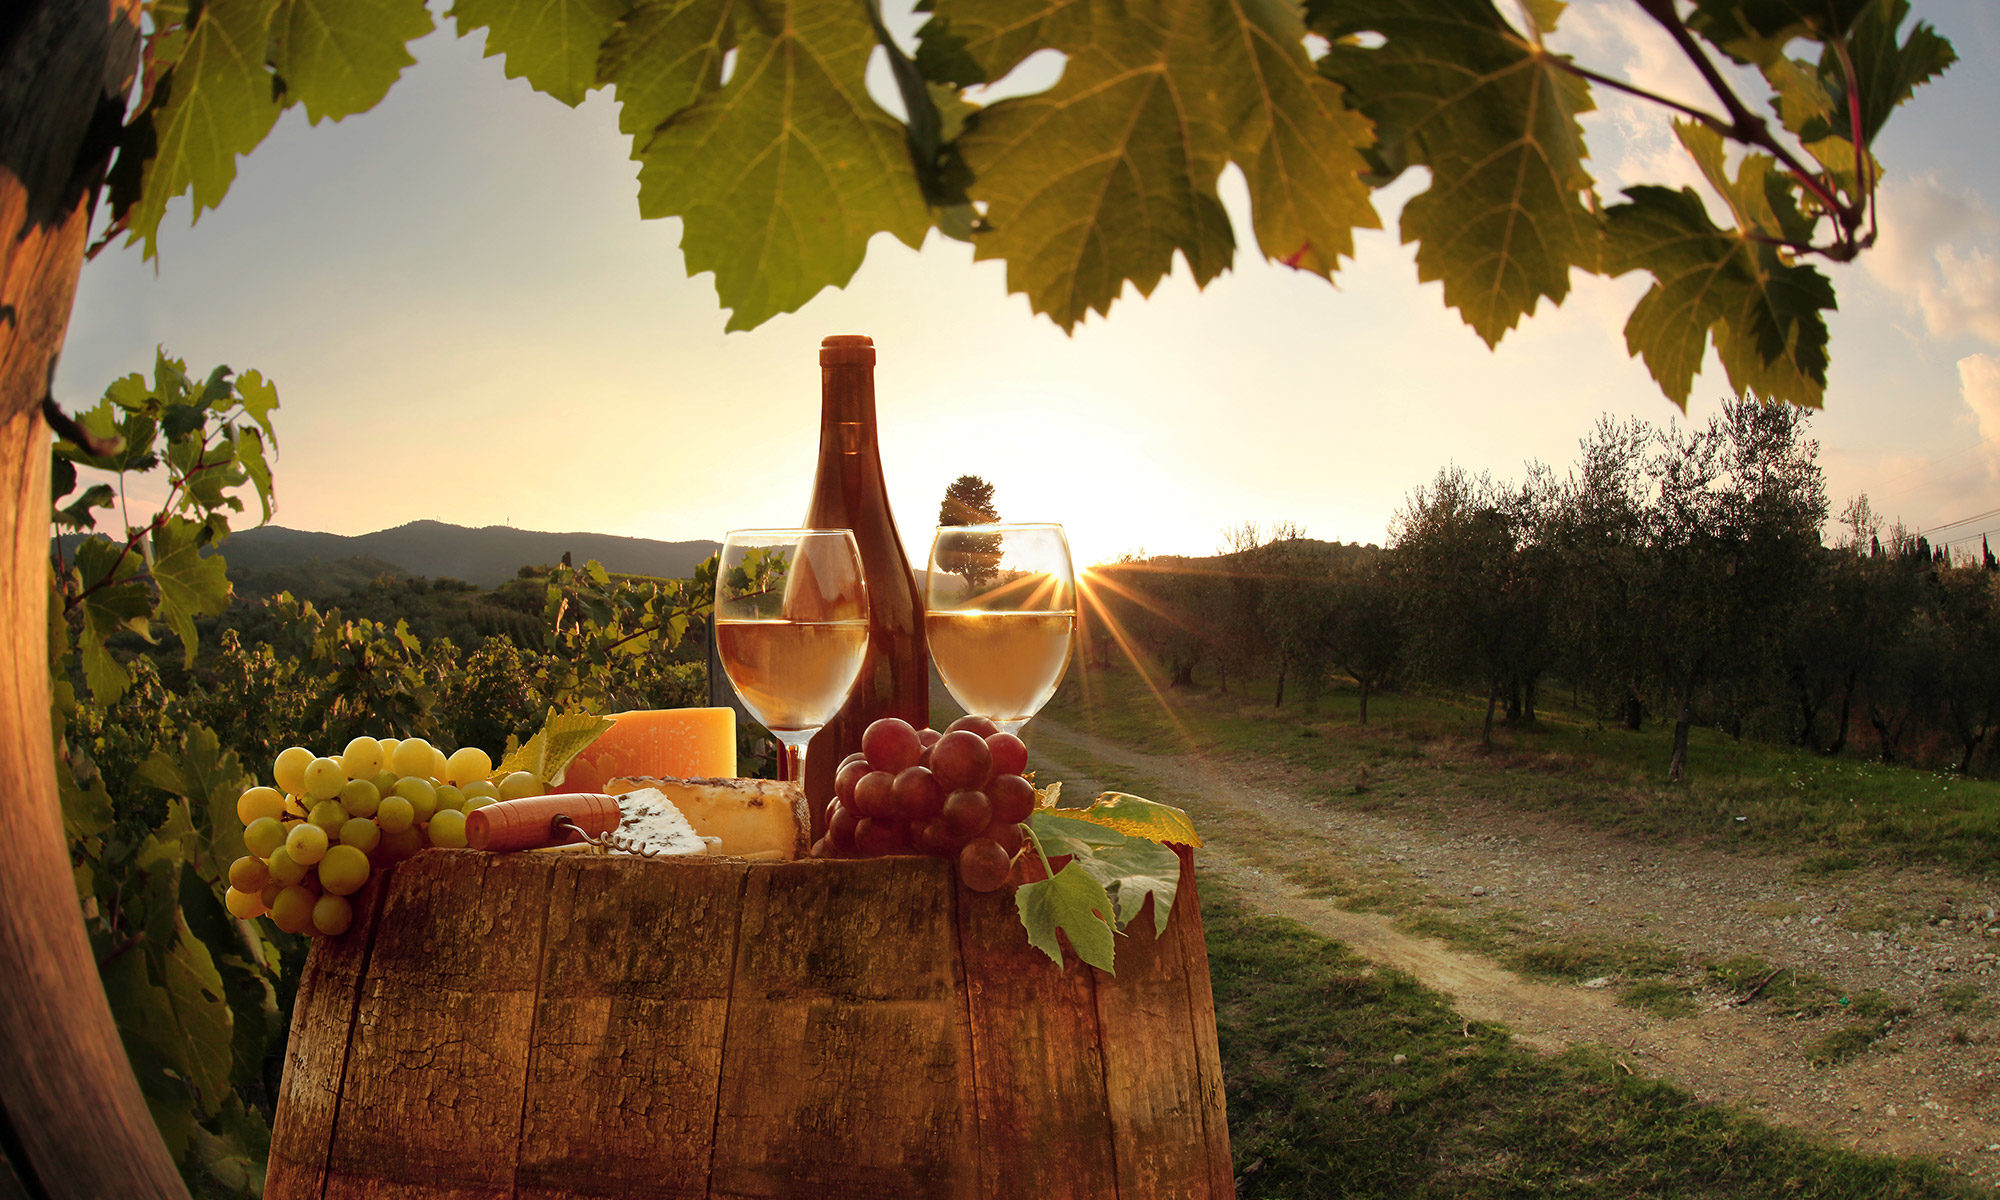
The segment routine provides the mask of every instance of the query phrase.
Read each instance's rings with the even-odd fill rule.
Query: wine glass
[[[718,566],[713,626],[720,663],[747,709],[784,745],[783,779],[803,784],[807,742],[841,708],[859,673],[868,644],[868,606],[858,546],[849,530],[770,529],[732,531],[724,538]]]
[[[971,714],[988,718],[1003,732],[1016,733],[1053,695],[1069,662],[1075,621],[1075,583],[1068,545],[1060,524],[999,523],[939,527],[935,534],[926,581],[926,632],[931,658],[951,695]]]

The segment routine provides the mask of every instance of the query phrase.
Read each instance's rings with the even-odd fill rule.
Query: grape
[[[390,768],[403,777],[429,777],[434,765],[433,748],[428,741],[421,738],[411,738],[398,743],[390,759]]]
[[[415,819],[414,809],[409,800],[399,796],[391,796],[383,800],[376,814],[375,820],[384,834],[398,834],[412,829]]]
[[[808,853],[811,858],[821,859],[834,857],[829,838],[824,836],[812,844]]]
[[[392,762],[395,751],[400,744],[400,739],[392,738],[382,738],[379,742],[382,752],[382,759],[381,770],[392,770]]]
[[[867,763],[867,757],[862,751],[856,750],[844,757],[841,761],[836,770],[855,762]]]
[[[942,735],[938,730],[928,728],[919,731],[920,745],[925,749],[930,749]]]
[[[835,849],[844,853],[853,851],[855,847],[855,835],[859,817],[854,810],[844,805],[835,805],[829,814],[828,825],[828,838]]]
[[[237,815],[246,827],[261,818],[279,818],[284,810],[284,797],[278,790],[265,786],[257,786],[246,790],[239,798],[237,805]]]
[[[311,910],[310,919],[312,926],[323,936],[336,936],[345,932],[351,925],[353,917],[352,904],[342,895],[327,895],[315,902]]]
[[[271,916],[281,930],[294,934],[303,933],[311,926],[313,909],[315,902],[314,894],[302,885],[291,885],[281,890],[271,906]]]
[[[989,838],[978,838],[968,843],[960,852],[958,862],[959,878],[966,887],[977,892],[992,892],[1006,883],[1011,873],[1011,856],[998,844]]]
[[[241,891],[233,886],[227,890],[225,897],[225,906],[231,916],[241,919],[252,919],[263,914],[268,909],[261,896],[261,888],[254,891]]]
[[[282,823],[273,817],[261,817],[246,825],[243,836],[246,847],[253,854],[266,859],[270,858],[273,851],[282,846],[286,835]]]
[[[1019,774],[1001,774],[989,781],[985,789],[992,806],[993,821],[1010,824],[1025,821],[1034,811],[1036,798],[1033,786]]]
[[[398,781],[394,790],[396,795],[408,801],[412,807],[414,820],[419,823],[428,821],[437,806],[437,788],[427,780],[413,777],[407,777]]]
[[[439,812],[463,809],[465,797],[460,789],[449,784],[441,784],[436,789],[435,809]]]
[[[421,831],[413,826],[399,831],[385,831],[378,849],[378,856],[388,861],[398,861],[410,857],[423,848],[423,836]]]
[[[1024,828],[1021,824],[1006,823],[996,820],[987,829],[986,836],[1001,846],[1011,858],[1018,853],[1027,840]]]
[[[228,879],[232,888],[248,893],[257,893],[269,882],[270,876],[266,863],[257,857],[247,855],[233,860],[228,871]]]
[[[380,842],[382,836],[380,827],[374,820],[363,817],[353,817],[343,824],[339,832],[339,844],[355,847],[365,853],[372,852]]]
[[[302,747],[294,746],[281,751],[274,762],[273,777],[279,788],[292,795],[302,795],[304,791],[304,778],[305,770],[315,758],[311,751]]]
[[[894,804],[898,815],[914,823],[924,823],[938,815],[944,803],[945,792],[930,770],[920,765],[913,765],[895,775],[892,789]]]
[[[367,855],[361,849],[347,845],[337,845],[330,848],[318,866],[318,878],[323,889],[330,894],[344,896],[357,891],[368,879],[371,868]]]
[[[265,911],[269,910],[276,897],[283,889],[285,885],[274,879],[259,892],[258,897]]]
[[[987,795],[980,790],[962,789],[953,792],[947,797],[940,818],[959,837],[972,837],[984,830],[991,820],[991,808]]]
[[[971,731],[959,730],[945,733],[931,750],[930,768],[947,790],[979,788],[990,775],[991,755],[982,736]]]
[[[304,796],[313,801],[323,801],[331,799],[339,794],[348,779],[336,758],[315,758],[306,768],[303,776]]]
[[[475,798],[483,797],[490,801],[497,800],[499,796],[499,788],[489,780],[482,778],[460,785],[460,789],[466,797],[468,802]]]
[[[283,886],[297,885],[306,876],[307,866],[294,859],[287,848],[281,845],[268,856],[267,868],[273,881]]]
[[[930,821],[917,829],[915,837],[917,847],[926,854],[942,857],[957,853],[963,840],[955,834],[941,817]]]
[[[983,739],[991,736],[999,731],[997,725],[988,718],[968,714],[957,719],[948,726],[947,732],[958,731],[971,731]]]
[[[467,795],[464,802],[463,811],[468,814],[479,809],[498,802],[497,797],[490,795],[480,793]]]
[[[453,810],[438,810],[431,819],[427,831],[431,844],[438,847],[457,848],[467,846],[464,812]]]
[[[1021,775],[1026,770],[1028,754],[1025,744],[1017,735],[1002,732],[991,735],[985,739],[992,757],[993,771],[997,774]]]
[[[361,736],[351,740],[339,757],[342,768],[350,779],[366,779],[385,766],[386,760],[382,743],[371,737]]]
[[[871,769],[865,759],[851,759],[840,768],[835,776],[834,795],[843,803],[852,803],[855,786],[861,778],[870,773]]]
[[[375,773],[371,780],[380,795],[386,796],[394,792],[399,777],[391,770],[384,769]]]
[[[432,761],[430,769],[425,773],[431,778],[440,782],[445,781],[448,773],[448,757],[442,750],[434,746],[432,750]]]
[[[381,797],[380,791],[373,782],[367,779],[354,779],[344,786],[339,797],[341,805],[352,817],[372,817],[378,809]]]
[[[897,853],[903,846],[904,839],[901,823],[890,819],[864,817],[858,823],[855,835],[857,848],[861,854],[871,856],[883,856]]]
[[[888,818],[894,815],[893,787],[894,777],[890,772],[877,770],[866,773],[854,786],[852,804],[858,815],[867,818]]]
[[[923,748],[916,730],[908,723],[898,718],[887,717],[876,720],[868,726],[862,736],[862,752],[873,767],[894,774],[917,764]]]
[[[308,822],[295,825],[288,834],[285,848],[295,862],[308,867],[320,861],[328,848],[329,840],[325,830],[321,826]]]
[[[318,827],[330,838],[336,836],[340,827],[348,818],[349,814],[338,800],[321,800],[313,805],[308,815],[307,822]]]
[[[463,747],[452,754],[447,761],[445,777],[452,783],[462,788],[475,781],[482,781],[493,771],[493,764],[487,752],[477,747]]]
[[[503,800],[512,800],[543,794],[544,783],[532,773],[525,771],[515,771],[499,782],[498,795]]]

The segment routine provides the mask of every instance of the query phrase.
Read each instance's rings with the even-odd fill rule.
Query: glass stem
[[[796,783],[802,788],[805,783],[805,763],[807,747],[805,742],[784,742],[783,747],[783,763],[780,777],[783,781]]]

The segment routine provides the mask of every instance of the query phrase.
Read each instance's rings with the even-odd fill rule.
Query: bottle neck
[[[857,363],[822,366],[822,420],[820,452],[823,460],[853,455],[877,457],[876,417],[872,367]]]

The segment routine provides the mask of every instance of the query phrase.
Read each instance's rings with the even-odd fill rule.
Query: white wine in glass
[[[802,782],[807,742],[841,707],[858,676],[868,643],[868,607],[858,548],[848,530],[783,529],[734,531],[725,537],[718,564],[714,622],[718,659],[746,707],[785,747],[783,779]]]
[[[1075,624],[1075,584],[1067,543],[1060,524],[996,524],[939,527],[935,534],[926,583],[926,634],[932,660],[952,696],[971,714],[988,718],[1004,732],[1016,732],[1053,696],[1070,660]]]

